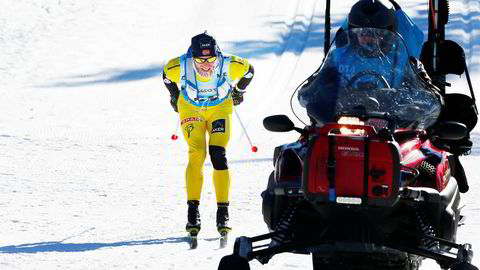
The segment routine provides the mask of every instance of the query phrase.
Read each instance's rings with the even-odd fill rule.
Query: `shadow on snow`
[[[188,237],[170,237],[163,239],[156,239],[137,241],[126,241],[107,243],[74,243],[52,242],[42,242],[26,244],[6,246],[0,248],[0,253],[6,253],[10,254],[21,253],[28,253],[51,252],[80,252],[91,251],[103,248],[120,247],[134,246],[157,245],[165,244],[170,243],[188,243]]]
[[[296,21],[293,25],[289,25],[284,21],[266,21],[265,24],[269,27],[275,29],[288,29],[287,33],[279,33],[274,37],[274,41],[256,40],[244,40],[236,42],[225,42],[225,51],[248,59],[261,59],[267,57],[270,53],[278,56],[284,53],[289,52],[299,55],[306,49],[314,47],[323,48],[324,42],[324,16],[312,16],[312,22],[309,26],[304,22]],[[137,69],[113,70],[108,70],[96,73],[79,75],[74,77],[66,78],[62,81],[46,86],[48,87],[76,87],[97,84],[121,83],[126,82],[143,80],[158,76],[163,73],[163,65],[155,65]],[[474,53],[474,48],[480,44],[480,39],[475,38],[476,34],[472,32],[480,26],[480,12],[472,12],[467,17],[460,14],[452,14],[446,27],[447,34],[447,38],[455,41],[461,45],[465,50],[467,60],[471,59]],[[418,15],[411,18],[425,34],[425,39],[427,38],[428,26],[427,18],[429,13],[425,4],[425,8],[418,12]],[[343,14],[332,14],[331,31],[331,41],[336,32],[343,22],[348,10]],[[471,72],[478,71],[480,67],[480,63],[471,63],[469,67]],[[318,64],[320,65],[324,55],[319,55]],[[464,29],[461,31],[451,32],[447,32],[454,29]],[[333,18],[342,18],[337,21]],[[464,39],[465,34],[469,37]],[[179,55],[183,52],[179,50]],[[314,23],[318,21],[322,23]]]
[[[324,38],[324,16],[316,16],[311,19],[314,21],[319,20],[323,23],[311,23],[309,27],[305,22],[297,21],[290,26],[285,21],[272,21],[266,23],[269,28],[280,29],[288,28],[287,33],[279,33],[273,39],[277,41],[247,40],[227,43],[227,51],[231,52],[236,55],[246,58],[259,58],[257,59],[265,58],[267,54],[274,54],[278,56],[288,52],[294,53],[295,55],[299,55],[306,49],[316,47],[323,48]],[[338,22],[332,22],[332,30],[336,30],[341,25],[342,21]],[[319,57],[319,63],[320,65],[323,55]]]
[[[48,85],[44,85],[40,87],[77,87],[90,85],[97,84],[104,84],[119,83],[143,80],[163,75],[163,65],[156,65],[154,66],[149,66],[144,68],[136,69],[113,70],[109,70],[90,74],[84,74],[68,78],[66,78],[62,81]]]
[[[228,161],[228,164],[232,165],[233,164],[237,164],[254,163],[273,162],[272,160],[274,159],[270,158],[255,158],[253,159],[248,159],[236,160]],[[213,166],[211,162],[207,162],[203,165],[206,167],[211,167]]]
[[[295,22],[292,26],[288,27],[287,23],[279,21],[266,22],[270,27],[281,28],[287,27],[291,30],[285,34],[279,34],[273,39],[279,41],[247,40],[237,42],[225,43],[224,51],[249,59],[260,59],[265,57],[269,54],[281,55],[286,52],[292,52],[296,54],[301,54],[307,44],[314,44],[309,47],[323,47],[323,24],[314,24],[313,22],[309,29],[306,24],[302,22]],[[163,65],[156,65],[137,69],[113,70],[109,70],[88,74],[83,74],[76,76],[64,78],[60,81],[54,83],[41,86],[39,87],[78,87],[96,84],[105,84],[120,83],[143,80],[163,75]],[[319,56],[319,65],[323,59]],[[180,49],[179,55],[184,52]],[[309,42],[303,42],[308,38]],[[188,43],[185,48],[186,51]]]

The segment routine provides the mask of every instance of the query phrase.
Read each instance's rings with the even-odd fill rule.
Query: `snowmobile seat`
[[[425,42],[422,48],[420,59],[430,77],[443,76],[450,74],[461,75],[467,72],[467,79],[469,79],[468,71],[466,63],[464,50],[460,45],[453,41],[446,39],[438,49],[438,57],[440,61],[435,70],[433,68],[431,59],[430,59],[433,54],[433,44],[429,41]],[[478,112],[475,103],[475,99],[472,91],[472,97],[464,94],[456,93],[450,94],[442,93],[445,103],[445,107],[439,120],[442,121],[456,121],[464,124],[467,126],[469,133],[475,126],[478,119]]]
[[[463,124],[467,127],[468,132],[471,132],[476,125],[478,119],[477,112],[475,107],[474,100],[470,97],[464,94],[456,93],[443,94],[445,106],[440,116],[440,121],[452,121],[459,122]]]
[[[434,47],[432,41],[427,41],[423,44],[420,59],[424,65],[430,77],[435,77],[435,76],[451,74],[461,75],[465,72],[466,68],[465,54],[463,49],[460,45],[453,41],[449,40],[445,40],[439,48],[437,48],[437,56],[439,59],[440,63],[434,71],[432,58]]]
[[[452,121],[461,123],[465,125],[467,129],[467,133],[466,136],[458,140],[444,139],[439,139],[439,143],[446,145],[449,149],[449,151],[456,155],[467,155],[470,153],[472,146],[472,142],[470,139],[470,133],[476,125],[478,118],[474,100],[470,97],[466,95],[458,93],[443,94],[445,105],[441,113],[438,123],[445,121]]]
[[[446,40],[437,48],[439,63],[434,71],[433,66],[433,62],[431,58],[433,54],[433,44],[429,41],[425,42],[422,48],[420,59],[430,77],[444,76],[450,74],[461,75],[465,72],[470,87],[471,97],[465,94],[455,93],[446,94],[444,90],[442,94],[445,104],[444,108],[439,118],[439,122],[446,121],[453,121],[465,124],[468,130],[467,136],[459,140],[445,140],[443,141],[450,149],[454,154],[466,154],[470,152],[472,145],[469,134],[477,124],[478,117],[478,113],[472,88],[470,83],[464,50],[460,45],[450,40]]]

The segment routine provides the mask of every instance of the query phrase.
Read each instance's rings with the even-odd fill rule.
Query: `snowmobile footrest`
[[[234,254],[235,254],[249,261],[256,258],[261,264],[266,264],[274,255],[285,252],[294,252],[299,253],[298,250],[309,250],[309,248],[324,244],[324,241],[320,238],[303,241],[296,241],[284,243],[280,243],[271,239],[281,233],[286,233],[281,231],[277,231],[271,233],[257,236],[251,238],[243,236],[237,238],[234,245]],[[435,260],[443,269],[452,269],[459,270],[461,265],[468,266],[466,270],[473,270],[470,266],[474,267],[471,263],[473,255],[471,244],[457,244],[437,237],[422,235],[425,237],[437,242],[441,246],[440,250],[450,249],[450,251],[446,253],[439,251],[416,246],[411,246],[394,242],[390,242],[384,243],[386,247],[392,248],[397,250]],[[266,244],[254,246],[254,243],[264,240],[271,240],[270,244]],[[409,236],[414,235],[409,232],[402,232]]]
[[[428,249],[390,243],[385,246],[409,253],[418,255],[427,258],[433,259],[440,265],[442,269],[450,269],[456,265],[470,265],[473,255],[472,246],[469,244],[457,244],[435,237],[430,237],[438,242],[442,245],[447,246],[453,248],[457,250],[457,252],[450,251],[448,254],[456,256],[454,257],[439,253]]]

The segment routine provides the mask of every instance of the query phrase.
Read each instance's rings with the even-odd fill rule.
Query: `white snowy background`
[[[217,269],[220,258],[232,252],[235,236],[253,236],[267,232],[261,213],[261,191],[265,188],[272,165],[273,146],[293,141],[299,136],[295,132],[283,134],[266,132],[262,126],[262,119],[268,115],[284,113],[291,117],[289,102],[291,91],[319,66],[323,57],[323,31],[325,3],[319,0],[250,0],[236,1],[214,0],[137,1],[117,0],[0,0],[0,269]],[[185,53],[192,36],[205,30],[214,35],[224,51],[248,58],[255,68],[255,76],[249,87],[243,104],[236,108],[258,152],[253,153],[237,119],[233,115],[234,129],[227,153],[233,177],[230,212],[233,229],[227,249],[219,249],[215,221],[215,199],[211,179],[212,166],[208,158],[205,167],[205,181],[201,203],[202,229],[197,250],[190,250],[184,229],[187,211],[184,178],[188,150],[182,136],[176,142],[169,139],[175,131],[178,116],[169,106],[169,96],[161,78],[163,66],[167,60]],[[447,27],[447,38],[455,40],[464,47],[476,93],[480,97],[480,4],[478,0],[452,0],[450,21]],[[458,242],[471,242],[476,250],[480,250],[480,206],[476,199],[480,191],[478,171],[480,156],[480,136],[478,126],[473,132],[474,147],[471,155],[462,158],[472,189],[464,196],[466,225],[459,229]],[[282,253],[263,266],[255,260],[250,263],[252,269],[311,269],[311,256]],[[427,0],[402,0],[401,5],[426,34],[427,28]],[[355,0],[332,1],[332,33],[336,30]],[[467,93],[465,76],[449,80],[456,86],[448,91]],[[435,262],[426,260],[423,269],[439,269]],[[473,263],[480,266],[480,257],[476,256]]]

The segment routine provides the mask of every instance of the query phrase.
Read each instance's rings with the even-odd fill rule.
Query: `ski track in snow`
[[[278,134],[265,131],[262,126],[263,116],[285,113],[300,126],[291,114],[289,104],[291,91],[318,67],[323,56],[323,25],[324,1],[312,0],[298,1],[290,0],[280,5],[275,0],[255,1],[149,1],[64,0],[12,1],[0,9],[0,90],[3,102],[0,111],[0,209],[0,269],[216,269],[221,257],[231,253],[236,236],[253,236],[267,232],[261,213],[261,192],[265,187],[272,168],[273,147],[293,141],[299,136],[295,133]],[[191,37],[205,30],[216,36],[223,51],[247,57],[255,67],[255,77],[245,96],[245,102],[237,108],[251,139],[259,148],[259,153],[252,154],[246,138],[236,118],[228,152],[233,178],[231,197],[231,221],[233,228],[227,248],[220,250],[215,225],[215,196],[211,182],[212,166],[207,156],[201,206],[202,226],[198,249],[190,251],[184,229],[186,216],[184,173],[187,162],[187,148],[183,140],[171,141],[178,115],[172,112],[161,77],[164,62],[185,52]],[[479,34],[480,7],[477,0],[451,1],[451,29],[447,34],[464,46],[471,69],[473,87],[480,77]],[[466,224],[459,229],[458,242],[472,242],[475,252],[480,248],[480,236],[476,229],[480,227],[479,208],[476,197],[480,189],[480,178],[476,170],[480,158],[478,126],[471,135],[475,144],[471,156],[461,157],[471,184],[471,191],[464,195]],[[255,260],[250,263],[251,269],[311,269],[311,256],[279,253],[265,266]],[[332,36],[354,1],[332,1]],[[425,3],[411,0],[401,4],[416,13],[415,19],[425,20],[426,13],[419,12]],[[433,261],[426,260],[421,269],[440,269]],[[474,259],[475,266],[480,261],[478,255]]]

